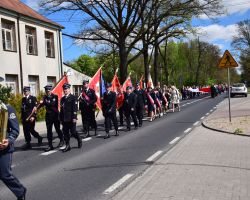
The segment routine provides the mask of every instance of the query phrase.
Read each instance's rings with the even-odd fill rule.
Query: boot
[[[115,136],[119,136],[119,134],[118,130],[114,131],[116,132]]]
[[[48,152],[54,150],[54,147],[51,145],[49,145],[48,148],[45,149],[45,152]]]
[[[89,130],[87,130],[87,133],[85,137],[88,138],[86,137],[90,137]]]
[[[25,144],[22,148],[24,150],[28,150],[32,148],[30,143],[29,142]]]
[[[97,136],[97,127],[95,130],[95,134],[93,135]]]
[[[62,139],[60,139],[60,141],[57,147],[57,148],[61,148],[64,144],[64,140]]]
[[[66,143],[66,147],[61,151],[64,152],[64,153],[71,150],[71,148],[69,144],[70,143]]]
[[[110,136],[109,132],[107,132],[105,137],[103,138],[106,139],[110,138]]]
[[[25,199],[26,193],[27,190],[25,189],[23,196],[17,198],[17,200],[25,200],[26,198]]]
[[[82,141],[80,137],[78,136],[77,140],[78,142],[78,148],[81,148],[82,146]]]
[[[41,146],[42,145],[42,141],[43,139],[40,135],[38,138],[38,146]]]

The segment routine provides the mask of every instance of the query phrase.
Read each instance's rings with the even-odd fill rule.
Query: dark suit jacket
[[[104,115],[108,113],[115,113],[116,111],[116,93],[111,91],[109,93],[107,92],[104,93],[102,103],[102,107],[103,113]]]
[[[91,110],[95,109],[95,105],[97,101],[97,98],[94,90],[92,89],[87,89],[89,90],[85,92],[88,97],[89,97],[89,102],[86,98],[85,99],[83,94],[81,94],[79,101],[79,108],[81,111],[85,111],[91,109]]]
[[[135,93],[131,93],[129,96],[126,92],[124,98],[124,106],[123,104],[125,112],[127,111],[131,111],[132,108],[135,110],[137,102],[137,95]]]
[[[34,107],[37,106],[37,100],[35,96],[33,96],[29,95],[28,99],[27,97],[23,97],[22,100],[21,113],[21,117],[24,122],[29,116],[31,114]],[[37,115],[34,113],[33,117],[34,117]]]
[[[137,96],[137,106],[143,107],[146,103],[146,96],[144,91],[142,90],[134,90],[134,92]]]
[[[77,112],[78,108],[77,99],[74,95],[70,94],[67,96],[69,97],[63,96],[60,102],[60,121],[65,122],[71,122],[74,120],[72,119],[77,119]]]

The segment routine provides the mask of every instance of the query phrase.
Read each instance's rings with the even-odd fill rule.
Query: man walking
[[[37,100],[35,96],[30,95],[30,87],[27,87],[27,86],[23,88],[24,93],[24,97],[22,98],[21,115],[22,122],[23,126],[23,130],[26,143],[23,148],[24,150],[31,149],[31,143],[30,145],[31,139],[31,135],[38,139],[38,144],[39,146],[42,145],[42,139],[43,139],[39,134],[39,133],[35,131],[35,128],[36,112],[33,111],[35,111],[37,106]]]
[[[70,93],[70,89],[71,85],[67,83],[66,82],[63,86],[63,89],[64,95],[61,100],[60,105],[60,120],[62,124],[63,128],[63,133],[66,146],[66,147],[61,151],[66,152],[71,150],[70,143],[70,133],[77,139],[78,143],[78,148],[81,148],[82,146],[82,141],[79,135],[76,130],[77,114],[77,98],[73,95]]]
[[[137,118],[139,122],[139,127],[141,127],[143,122],[143,114],[144,108],[146,104],[146,97],[145,92],[141,89],[140,88],[140,84],[138,83],[136,83],[136,87],[134,91],[134,92],[137,96],[136,113]]]
[[[137,120],[135,110],[136,112],[137,97],[135,93],[132,93],[132,88],[133,87],[129,86],[126,88],[126,92],[124,98],[124,111],[126,119],[127,126],[127,130],[130,131],[131,129],[130,117],[132,117],[135,127],[136,130],[138,127],[138,122]]]
[[[112,84],[108,83],[107,83],[106,88],[108,90],[104,93],[102,103],[103,116],[105,117],[105,128],[106,134],[105,139],[110,138],[110,134],[109,134],[111,123],[112,120],[115,130],[116,134],[114,135],[118,136],[118,124],[116,114],[116,93],[111,91]]]
[[[61,130],[60,129],[59,112],[58,107],[58,96],[54,94],[51,92],[52,88],[51,84],[46,86],[45,87],[44,86],[46,95],[43,96],[43,100],[40,101],[40,107],[41,107],[45,106],[46,110],[45,120],[46,122],[47,131],[48,145],[49,145],[47,149],[45,149],[46,152],[54,149],[52,142],[53,138],[53,134],[52,130],[53,126],[53,124],[55,128],[57,133],[60,140],[58,147],[62,147],[64,145],[63,134]]]
[[[10,105],[6,105],[1,101],[3,101],[3,100],[0,95],[0,111],[5,112],[7,112],[7,137],[0,141],[0,180],[2,180],[5,185],[14,193],[17,198],[17,200],[25,200],[26,190],[26,189],[12,173],[11,164],[12,166],[12,155],[14,151],[14,143],[17,138],[19,134],[19,126],[15,111]],[[3,80],[0,76],[0,81]]]
[[[88,80],[84,80],[83,83],[83,90],[79,100],[79,106],[81,113],[82,118],[83,128],[86,134],[86,137],[89,137],[90,135],[89,133],[90,127],[94,128],[95,132],[95,135],[97,135],[97,123],[95,117],[95,113],[97,98],[94,90],[89,88],[89,82]]]

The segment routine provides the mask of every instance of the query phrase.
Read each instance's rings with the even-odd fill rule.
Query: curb
[[[231,132],[218,129],[213,128],[208,126],[203,122],[201,123],[203,127],[208,129],[211,130],[219,132],[228,134],[233,135],[239,136],[250,137],[250,135],[244,134],[239,134]]]

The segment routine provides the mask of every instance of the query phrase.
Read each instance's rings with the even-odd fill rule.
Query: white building
[[[13,93],[21,93],[23,86],[30,86],[32,95],[37,95],[40,90],[43,90],[43,87],[48,84],[55,84],[62,76],[63,72],[61,34],[62,26],[46,18],[30,8],[19,0],[0,0],[0,27],[1,31],[0,36],[0,76],[5,77],[5,84],[13,88]]]

